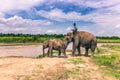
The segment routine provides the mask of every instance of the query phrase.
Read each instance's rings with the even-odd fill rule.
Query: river
[[[40,45],[26,45],[22,46],[0,46],[0,57],[14,56],[18,56],[29,57],[36,57],[41,54],[43,53],[42,50],[42,46]],[[106,45],[107,44],[111,44],[112,45],[116,43],[98,43],[98,47],[104,44]],[[72,48],[72,43],[68,45],[67,50],[71,50]],[[117,43],[117,45],[120,45],[120,44]],[[47,49],[44,51],[47,52]]]

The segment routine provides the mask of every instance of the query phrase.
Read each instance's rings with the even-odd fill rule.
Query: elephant
[[[78,51],[78,55],[81,55],[80,47],[84,47],[86,51],[85,52],[85,56],[88,56],[88,50],[91,49],[92,55],[93,56],[95,49],[97,46],[97,42],[96,37],[92,34],[88,32],[82,31],[73,30],[73,32],[68,32],[65,37],[65,39],[68,45],[70,42],[73,42],[72,56],[76,55],[75,54],[76,48]]]
[[[58,52],[58,57],[60,57],[61,53],[63,53],[65,58],[66,56],[67,58],[66,53],[65,51],[67,46],[66,42],[63,41],[59,39],[53,39],[45,41],[43,43],[43,57],[44,55],[44,49],[47,48],[48,48],[48,53],[47,51],[49,57],[49,54],[51,54],[51,58],[53,56],[52,53],[53,50],[58,50],[59,54]]]

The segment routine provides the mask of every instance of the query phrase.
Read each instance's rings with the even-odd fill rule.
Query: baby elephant
[[[66,46],[65,42],[62,42],[62,40],[56,39],[52,39],[50,40],[44,41],[43,44],[43,57],[44,55],[44,49],[47,48],[48,48],[48,57],[50,53],[52,58],[53,55],[52,54],[53,49],[54,50],[58,50],[59,54],[58,52],[58,57],[60,57],[61,53],[63,53],[65,58],[66,56],[66,52],[65,52],[67,44]]]

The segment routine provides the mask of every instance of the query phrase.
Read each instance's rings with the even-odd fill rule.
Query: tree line
[[[64,34],[16,34],[12,33],[4,34],[0,33],[0,43],[32,43],[36,42],[36,43],[40,42],[40,43],[46,40],[53,39],[53,38],[57,38],[63,40],[64,36]]]
[[[52,39],[55,38],[63,40],[65,35],[66,34],[18,34],[10,33],[6,34],[0,33],[0,43],[40,43],[46,40]],[[104,40],[109,40],[107,39],[112,40],[117,40],[115,39],[120,40],[120,37],[116,36],[111,36],[113,37],[107,36],[97,36],[97,39]]]

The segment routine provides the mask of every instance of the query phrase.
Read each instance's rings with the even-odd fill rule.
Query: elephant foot
[[[64,58],[69,58],[66,56],[64,56]]]
[[[76,56],[72,54],[72,57],[74,57]]]
[[[83,56],[80,54],[78,54],[78,56]]]
[[[52,59],[53,55],[53,54],[51,54],[50,56]]]
[[[60,56],[57,57],[60,58]]]
[[[84,54],[84,56],[88,57],[88,54]]]
[[[47,57],[49,57],[48,54]]]

